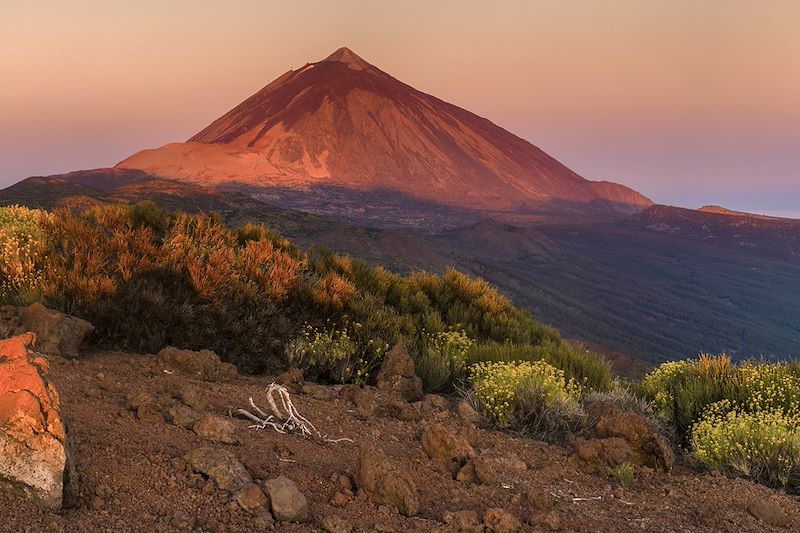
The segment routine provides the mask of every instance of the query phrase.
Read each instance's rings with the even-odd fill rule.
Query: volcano
[[[118,169],[141,170],[152,176],[247,191],[305,191],[317,188],[356,193],[360,203],[370,192],[437,205],[494,213],[576,212],[588,214],[635,213],[653,203],[636,191],[615,183],[586,180],[532,144],[481,117],[408,86],[364,60],[347,48],[341,48],[325,59],[285,73],[188,140],[137,153],[117,165]]]

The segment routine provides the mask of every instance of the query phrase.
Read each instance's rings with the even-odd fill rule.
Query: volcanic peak
[[[350,49],[346,47],[341,47],[334,52],[321,62],[338,62],[346,64],[358,70],[371,68],[373,66],[360,57]]]

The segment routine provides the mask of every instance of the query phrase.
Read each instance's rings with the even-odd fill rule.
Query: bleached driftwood
[[[311,437],[315,435],[327,442],[340,442],[345,441],[354,442],[348,438],[330,439],[320,433],[313,424],[299,413],[293,404],[288,390],[284,386],[272,382],[267,390],[267,401],[273,414],[267,413],[256,405],[252,397],[249,398],[250,406],[256,414],[245,409],[238,409],[238,412],[254,422],[250,427],[257,429],[263,429],[270,427],[282,434],[299,432],[303,437]]]

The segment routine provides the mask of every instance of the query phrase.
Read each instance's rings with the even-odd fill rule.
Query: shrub
[[[44,288],[43,264],[46,254],[46,248],[41,224],[49,215],[42,211],[16,206],[0,208],[0,303],[24,305],[40,299]]]
[[[695,457],[709,467],[729,475],[747,477],[772,487],[794,488],[800,471],[800,430],[798,426],[799,418],[787,416],[780,410],[751,413],[740,411],[730,400],[723,400],[709,406],[703,418],[693,426],[691,442]]]
[[[423,332],[420,338],[421,346],[415,350],[416,355],[414,359],[416,373],[422,380],[425,390],[437,392],[444,390],[463,380],[467,353],[473,342],[466,334],[460,331],[441,331],[434,333]]]
[[[685,375],[689,369],[692,363],[689,361],[672,361],[661,364],[645,376],[642,380],[640,386],[642,391],[650,400],[653,410],[662,417],[666,419],[672,419],[671,412],[673,401],[673,390],[675,386]]]
[[[562,442],[568,437],[573,437],[583,434],[587,428],[587,416],[580,403],[574,395],[552,395],[548,387],[540,384],[522,386],[517,389],[511,421],[509,426],[521,434],[552,443]]]
[[[606,391],[592,391],[584,395],[582,403],[587,404],[593,402],[605,402],[610,404],[622,411],[636,414],[651,420],[655,418],[651,405],[645,399],[638,396],[631,391],[626,384],[615,381],[611,389]]]
[[[789,418],[793,419],[800,418],[800,377],[792,371],[791,367],[783,363],[759,363],[747,362],[739,366],[737,376],[737,386],[741,389],[738,396],[743,399],[743,410],[754,413],[768,411],[779,411]]]
[[[363,383],[368,380],[372,371],[385,354],[386,346],[372,348],[372,342],[368,342],[366,349],[362,349],[351,337],[345,329],[316,329],[308,324],[302,331],[300,336],[289,345],[286,353],[288,361],[302,370],[306,376],[312,379],[321,379],[341,383],[348,382]]]
[[[472,346],[467,355],[467,365],[483,362],[544,361],[564,371],[567,379],[572,379],[589,389],[601,391],[610,389],[612,381],[610,364],[600,355],[592,353],[580,346],[575,346],[568,343],[547,339],[536,345],[523,345],[507,342],[485,342]]]
[[[523,391],[526,397],[533,399],[543,406],[551,406],[561,403],[577,402],[580,395],[580,386],[573,380],[567,380],[561,370],[543,361],[513,363],[500,362],[490,363],[476,363],[469,368],[470,381],[479,403],[491,421],[500,428],[508,428],[513,426],[517,399]]]
[[[626,462],[610,469],[609,474],[612,478],[621,484],[625,488],[629,487],[633,482],[635,475],[635,471],[634,466],[630,463]]]
[[[663,364],[645,377],[643,381],[643,389],[649,397],[656,413],[663,421],[673,426],[679,439],[683,440],[687,438],[692,425],[702,416],[708,406],[723,399],[739,399],[742,395],[737,378],[737,369],[732,365],[729,356],[712,356],[704,354],[697,360]]]
[[[265,226],[248,224],[238,229],[226,228],[217,214],[170,214],[148,204],[99,206],[80,212],[62,210],[51,213],[14,207],[0,210],[0,300],[11,303],[27,303],[35,300],[94,322],[96,342],[143,351],[156,351],[166,343],[188,349],[211,348],[244,371],[259,371],[286,361],[286,347],[293,338],[291,354],[324,379],[364,381],[392,345],[405,338],[429,390],[446,390],[463,377],[468,344],[511,342],[534,360],[547,360],[588,386],[601,388],[609,382],[607,365],[560,340],[556,330],[541,325],[484,281],[450,269],[441,275],[418,272],[404,277],[318,247],[305,252]],[[325,345],[325,334],[338,346],[350,345],[345,356],[335,350],[329,354],[315,351],[314,345]],[[303,337],[301,324],[309,324],[316,333]]]
[[[724,355],[714,357],[703,354],[698,360],[664,363],[645,377],[642,382],[642,389],[650,401],[656,414],[664,421],[673,424],[680,437],[687,437],[694,423],[700,419],[710,405],[723,400],[731,401],[738,409],[752,413],[761,411],[780,410],[792,417],[800,412],[800,376],[796,375],[791,366],[783,363],[747,362],[737,366],[732,364],[730,358]]]

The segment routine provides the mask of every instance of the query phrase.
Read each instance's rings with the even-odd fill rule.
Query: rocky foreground
[[[0,531],[327,531],[332,533],[366,531],[450,531],[473,532],[555,531],[786,531],[800,525],[800,503],[795,497],[745,481],[696,473],[645,421],[597,404],[595,438],[578,440],[563,448],[480,428],[480,416],[461,399],[423,394],[400,348],[394,351],[379,375],[379,387],[327,386],[304,382],[298,370],[275,377],[243,377],[209,351],[192,352],[167,348],[156,355],[87,351],[72,359],[19,349],[33,338],[23,335],[1,342],[0,371],[5,388],[0,390],[0,439],[19,434],[20,409],[8,407],[22,388],[9,386],[9,364],[33,364],[49,399],[24,405],[50,422],[30,430],[53,452],[39,457],[20,439],[0,457]],[[275,380],[284,386],[295,409],[313,428],[306,438],[297,430],[283,435],[268,425],[261,429],[237,411],[242,407],[258,415],[248,400],[269,411],[266,390]],[[608,467],[625,462],[637,463],[637,477],[627,489],[608,477]],[[36,487],[35,467],[40,458],[50,467],[49,485]],[[66,425],[66,441],[54,417]]]

